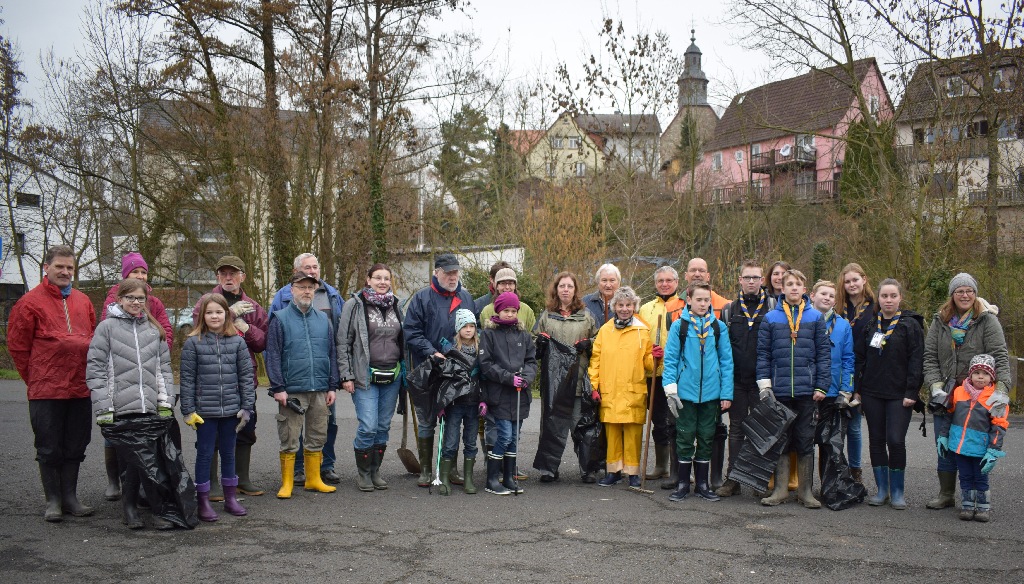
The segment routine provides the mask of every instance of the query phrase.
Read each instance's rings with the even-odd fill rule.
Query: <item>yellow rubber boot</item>
[[[294,484],[294,466],[296,457],[296,453],[292,452],[281,452],[280,455],[282,481],[282,485],[276,496],[281,499],[287,499],[291,498]]]
[[[798,458],[796,452],[790,452],[789,455],[790,469],[789,473],[788,486],[788,491],[796,491],[799,485],[798,464]]]
[[[307,470],[304,490],[326,493],[332,493],[336,491],[336,487],[324,483],[321,478],[320,473],[315,470],[321,468],[322,452],[318,451],[314,452],[312,451],[304,450],[304,463]]]

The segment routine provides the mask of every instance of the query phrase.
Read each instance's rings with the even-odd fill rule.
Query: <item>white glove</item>
[[[678,418],[683,408],[683,404],[678,396],[677,384],[667,384],[663,387],[666,397],[669,409],[674,418]]]
[[[251,302],[245,301],[239,301],[230,306],[230,310],[234,317],[240,317],[255,311],[255,307]]]
[[[241,318],[237,318],[232,322],[237,330],[244,335],[249,329],[249,325]]]
[[[987,404],[990,408],[994,408],[998,406],[1004,406],[1009,404],[1009,395],[997,384],[996,390],[990,397],[987,402]]]
[[[759,399],[762,401],[775,397],[772,390],[772,384],[770,379],[761,379],[756,382],[759,389]]]

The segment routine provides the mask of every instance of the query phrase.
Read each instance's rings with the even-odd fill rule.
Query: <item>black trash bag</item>
[[[558,470],[568,437],[572,428],[572,418],[579,375],[579,356],[574,348],[551,339],[546,342],[545,356],[543,360],[540,373],[541,415],[541,428],[537,451],[533,463],[534,468],[554,475]]]
[[[779,459],[787,445],[786,433],[797,415],[773,398],[760,401],[753,409],[742,424],[745,439],[737,458],[736,464],[730,467],[728,478],[761,492],[766,491],[769,479],[773,474]]]
[[[471,394],[474,390],[474,382],[472,377],[475,366],[474,360],[460,350],[453,347],[446,352],[446,358],[440,364],[435,364],[433,373],[430,378],[434,400],[433,411],[438,412],[446,408],[459,398]]]
[[[844,443],[850,416],[849,409],[840,408],[833,404],[821,406],[814,440],[819,446],[819,455],[822,461],[821,502],[833,510],[842,510],[862,502],[867,494],[866,488],[861,484],[853,480],[844,451]]]
[[[408,386],[408,393],[415,409],[416,419],[423,423],[435,418],[438,412],[434,410],[435,396],[432,385],[432,378],[435,368],[433,359],[426,359],[408,372],[406,379]]]
[[[574,449],[578,458],[581,473],[588,473],[599,472],[603,467],[603,462],[606,458],[607,440],[599,415],[599,402],[592,399],[593,388],[588,375],[583,377],[581,408],[581,417],[573,431]]]
[[[172,427],[177,425],[176,418],[153,416],[130,416],[101,427],[101,433],[116,450],[119,461],[124,461],[130,472],[134,469],[139,475],[153,514],[181,527],[191,529],[199,525],[194,481],[187,470],[179,448],[172,441]]]

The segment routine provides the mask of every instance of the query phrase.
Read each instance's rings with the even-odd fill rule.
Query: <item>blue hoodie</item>
[[[671,326],[665,348],[664,368],[662,378],[663,386],[676,385],[679,399],[694,403],[701,403],[718,400],[732,400],[734,383],[732,345],[729,339],[728,327],[710,311],[705,319],[710,318],[712,327],[719,327],[720,334],[717,339],[713,330],[709,330],[702,353],[697,331],[691,323],[689,311],[687,307]],[[681,354],[680,334],[684,325],[687,338]],[[697,318],[698,324],[703,325],[703,318]]]
[[[759,386],[765,381],[769,381],[777,398],[784,399],[810,397],[816,388],[826,392],[831,384],[831,348],[822,314],[813,308],[809,298],[803,295],[804,306],[797,337],[794,344],[785,310],[786,302],[782,298],[775,308],[766,315],[759,329],[757,368],[756,375]]]
[[[853,339],[851,326],[847,320],[832,313],[825,319],[826,329],[831,324],[833,328],[830,336],[831,346],[831,384],[827,391],[826,398],[838,397],[838,391],[853,392],[852,380],[855,368],[855,362],[853,348]]]

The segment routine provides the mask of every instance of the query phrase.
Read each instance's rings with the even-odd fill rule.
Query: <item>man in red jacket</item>
[[[94,510],[78,501],[77,492],[79,469],[92,435],[91,395],[85,383],[86,357],[96,324],[95,311],[88,297],[72,287],[75,270],[75,253],[69,246],[53,246],[45,254],[42,267],[45,275],[39,285],[27,293],[13,306],[8,319],[8,348],[18,372],[27,385],[30,419],[35,438],[36,456],[46,499],[44,520],[58,523],[65,512],[77,516],[90,516]]]

